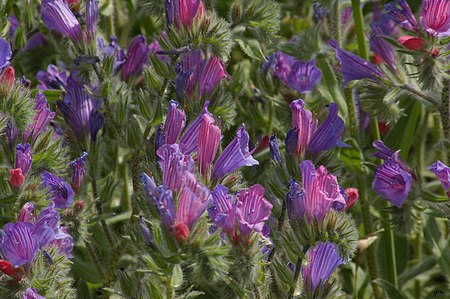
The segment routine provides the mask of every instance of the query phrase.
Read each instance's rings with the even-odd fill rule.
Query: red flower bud
[[[0,77],[0,83],[4,86],[6,87],[6,91],[8,91],[9,87],[10,89],[14,83],[15,73],[14,68],[10,66],[6,68]]]
[[[74,207],[75,212],[79,212],[78,213],[83,211],[85,207],[85,201],[83,200],[77,200],[79,201],[75,202]]]
[[[343,191],[346,193],[348,198],[345,209],[347,210],[351,208],[357,201],[359,197],[358,190],[357,188],[348,188]]]
[[[14,187],[20,187],[23,183],[25,179],[24,175],[23,177],[22,170],[19,168],[15,168],[17,169],[11,169],[10,172],[10,176],[9,180],[10,184]]]
[[[1,271],[5,274],[9,276],[15,276],[16,274],[16,270],[15,270],[13,265],[9,262],[5,260],[0,260],[0,271]]]
[[[181,243],[185,242],[188,239],[189,235],[189,228],[183,223],[179,223],[174,226],[174,228],[175,236],[178,242]]]
[[[406,48],[410,50],[412,50],[419,51],[424,50],[423,43],[424,45],[424,40],[420,38],[412,36],[403,36],[398,39],[399,43],[403,45]]]

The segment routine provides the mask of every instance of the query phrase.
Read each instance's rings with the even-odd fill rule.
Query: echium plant
[[[449,292],[450,251],[448,226],[450,189],[450,74],[450,0],[343,1],[207,0],[40,0],[18,1],[8,0],[0,2],[0,298],[40,299],[101,298],[250,298],[444,298]]]

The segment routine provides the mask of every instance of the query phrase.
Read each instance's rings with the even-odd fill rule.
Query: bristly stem
[[[293,299],[295,294],[295,291],[300,274],[301,267],[302,265],[302,261],[304,257],[309,249],[309,245],[306,245],[303,249],[302,253],[298,258],[295,266],[295,270],[294,275],[293,284],[290,289],[289,292],[288,298],[292,298]]]
[[[440,112],[443,134],[443,135],[446,140],[450,140],[450,85],[450,80],[446,79],[448,80],[444,80],[443,85],[442,95],[440,107],[439,112]],[[450,161],[450,151],[447,151],[447,163],[449,163]]]
[[[391,216],[389,214],[386,220],[383,222],[384,226],[384,233],[387,243],[386,250],[388,261],[388,267],[389,281],[398,289],[397,278],[397,269],[395,251],[395,242],[393,232],[390,225]],[[355,30],[357,38],[359,55],[367,61],[368,57],[364,32],[364,28],[363,17],[360,0],[351,0],[352,4],[353,16],[355,24]],[[380,140],[381,138],[377,118],[373,115],[371,115],[371,126],[373,138],[375,140]],[[375,295],[379,295],[377,291],[378,287],[372,284],[374,287]]]
[[[341,18],[339,6],[339,0],[335,0],[332,6],[331,22],[329,23],[331,24],[330,33],[333,38],[339,44],[337,45],[341,45],[341,31],[340,33],[341,26],[340,22]]]

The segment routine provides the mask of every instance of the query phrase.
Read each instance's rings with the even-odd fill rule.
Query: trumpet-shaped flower
[[[81,27],[79,22],[68,6],[67,3],[62,0],[43,0],[42,3],[43,6],[42,11],[42,19],[45,25],[51,30],[57,31],[63,35],[72,39],[76,43],[81,43],[83,38]]]
[[[23,175],[27,174],[31,166],[32,162],[32,155],[31,148],[30,144],[26,143],[28,144],[18,144],[16,147],[16,151],[15,168],[20,168],[21,170]]]
[[[418,30],[418,24],[409,6],[405,0],[398,0],[395,2],[390,2],[385,4],[384,9],[390,19],[405,29],[410,30]]]
[[[421,24],[430,35],[440,37],[445,37],[450,36],[450,1],[446,0],[423,0],[422,3],[420,18]]]
[[[122,73],[122,79],[127,82],[131,77],[140,76],[142,72],[145,65],[147,64],[150,51],[149,47],[144,36],[140,35],[134,38],[129,45],[128,50],[126,56],[126,60],[121,69]]]
[[[39,135],[41,133],[45,131],[48,124],[52,121],[56,114],[56,113],[51,111],[47,102],[46,97],[42,93],[38,92],[35,99],[35,105],[34,109],[36,113],[32,123],[27,127],[24,133],[24,140],[27,141],[34,142]]]
[[[42,174],[42,183],[44,188],[48,188],[48,193],[50,196],[56,207],[60,209],[64,209],[70,206],[72,202],[74,196],[74,192],[70,185],[62,179],[51,173],[47,171]]]
[[[70,163],[70,167],[72,171],[72,177],[71,184],[72,188],[75,192],[79,190],[82,184],[84,179],[85,170],[84,166],[86,158],[87,160],[88,154],[84,151],[81,156]]]

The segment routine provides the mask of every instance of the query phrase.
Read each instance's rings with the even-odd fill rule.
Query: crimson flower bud
[[[15,168],[17,169],[11,169],[10,172],[10,176],[9,180],[10,184],[14,187],[20,187],[24,182],[25,178],[22,173],[22,170],[19,168]]]
[[[423,43],[424,45],[424,40],[420,38],[412,36],[403,36],[398,39],[399,43],[403,45],[406,48],[410,50],[419,51],[424,50]]]

